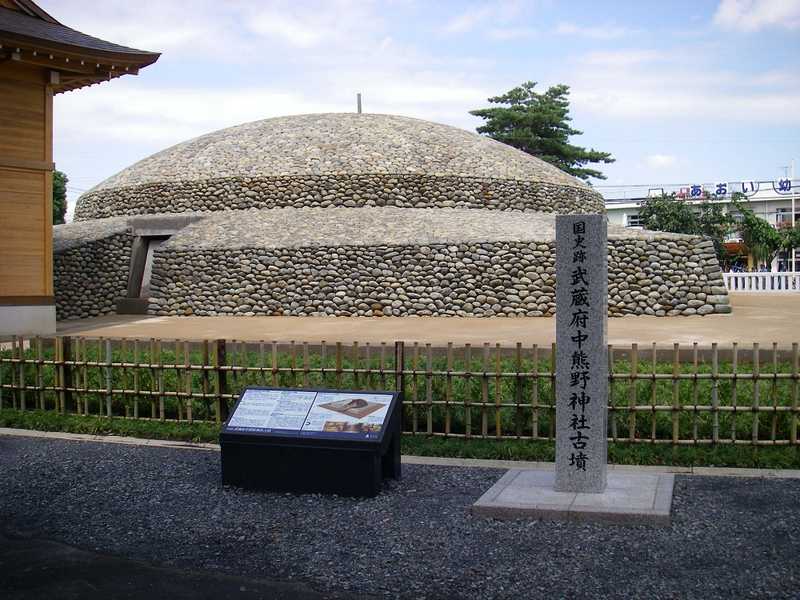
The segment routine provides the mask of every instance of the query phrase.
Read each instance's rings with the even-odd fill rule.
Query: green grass
[[[800,447],[774,447],[739,445],[672,446],[668,444],[658,444],[610,442],[608,448],[609,464],[646,465],[708,466],[754,468],[800,469]],[[402,441],[402,453],[411,455],[490,459],[539,461],[552,462],[555,458],[554,442],[543,441],[474,439],[467,442],[462,439],[405,435]]]
[[[609,462],[615,464],[641,465],[718,466],[730,467],[800,469],[800,447],[781,446],[777,447],[738,445],[696,446],[673,446],[666,444],[634,444],[619,442],[609,444]],[[217,442],[220,428],[214,423],[179,423],[70,415],[62,415],[53,411],[2,409],[0,413],[0,427],[102,435],[114,435],[153,439],[205,442]],[[546,441],[474,439],[468,440],[438,437],[403,435],[402,452],[409,455],[487,459],[546,461],[554,461],[554,443]]]
[[[63,415],[53,411],[22,411],[11,409],[2,409],[0,413],[0,427],[99,435],[112,435],[151,439],[199,442],[217,442],[220,428],[217,424],[197,422],[191,424],[127,419],[72,415]]]

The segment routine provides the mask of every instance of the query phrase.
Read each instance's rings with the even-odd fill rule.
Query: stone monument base
[[[471,507],[472,514],[488,518],[507,519],[536,519],[626,525],[670,526],[674,474],[630,473],[608,472],[606,490],[602,493],[558,492],[554,490],[555,472],[550,470],[511,469]]]

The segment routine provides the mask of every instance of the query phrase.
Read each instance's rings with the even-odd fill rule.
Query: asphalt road
[[[152,600],[162,598],[173,600],[254,600],[268,599],[281,600],[321,600],[334,597],[356,599],[355,595],[335,596],[315,591],[303,584],[278,581],[257,580],[206,572],[195,572],[184,569],[156,567],[146,562],[108,556],[83,550],[58,542],[33,538],[10,538],[0,534],[0,592],[5,600],[36,600],[45,598],[67,600]]]

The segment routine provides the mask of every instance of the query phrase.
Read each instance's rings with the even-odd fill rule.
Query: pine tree
[[[536,83],[528,81],[500,96],[489,98],[488,103],[503,105],[470,111],[472,115],[485,119],[487,123],[477,128],[478,132],[539,158],[579,178],[586,180],[592,177],[599,179],[607,178],[600,171],[584,167],[590,163],[611,163],[615,161],[611,154],[581,147],[569,143],[570,136],[581,135],[582,131],[570,127],[569,104],[569,87],[565,85],[552,86],[541,94],[534,91]]]

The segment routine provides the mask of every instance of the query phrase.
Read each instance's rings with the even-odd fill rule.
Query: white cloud
[[[383,18],[372,2],[360,2],[352,0],[328,0],[322,4],[272,1],[264,6],[260,3],[254,3],[253,7],[242,11],[242,23],[249,30],[256,34],[276,39],[298,48],[310,48],[324,45],[329,53],[332,45],[359,46],[364,40],[373,39],[376,33],[384,29]]]
[[[41,1],[42,7],[69,26],[93,36],[124,45],[151,51],[158,51],[173,56],[185,53],[200,54],[212,53],[227,54],[227,48],[234,46],[239,47],[234,30],[235,23],[230,12],[223,6],[210,0],[194,0],[189,16],[183,3],[172,3],[153,0],[141,0],[133,3],[123,0],[110,0],[96,4],[88,11],[85,0]]]
[[[537,34],[533,28],[523,27],[496,27],[488,30],[487,37],[493,40],[504,41],[519,39],[524,39],[532,37]]]
[[[571,75],[571,99],[575,109],[606,118],[631,120],[676,119],[683,121],[698,119],[717,121],[756,123],[800,123],[800,113],[795,108],[800,102],[800,81],[793,69],[782,71],[765,71],[763,76],[722,70],[715,65],[713,55],[706,46],[694,45],[670,50],[634,49],[621,51],[589,53],[577,61],[578,66]]]
[[[211,0],[193,0],[188,8],[186,2],[168,2],[161,0],[108,0],[86,11],[86,0],[50,0],[42,2],[44,8],[53,12],[56,18],[62,15],[68,25],[91,35],[122,44],[164,53],[166,58],[194,58],[246,62],[257,56],[276,53],[280,46],[303,49],[325,47],[327,54],[342,47],[358,47],[375,38],[375,33],[384,30],[382,12],[374,2],[354,0],[322,0],[299,2],[287,0],[267,0],[256,2],[215,2]]]
[[[748,32],[752,32],[767,28],[781,28],[793,30],[800,28],[800,0],[721,0],[713,19],[714,24],[726,29]]]
[[[469,32],[486,20],[494,13],[490,6],[475,6],[452,18],[444,25],[443,30],[445,33],[458,34]]]
[[[524,7],[520,0],[504,0],[504,1],[473,5],[461,13],[448,20],[442,28],[442,32],[446,34],[463,34],[479,29],[488,39],[501,40],[519,39],[531,36],[535,31],[531,28],[517,26],[516,22]],[[530,15],[530,5],[525,5],[525,14]]]
[[[161,88],[138,86],[111,85],[84,90],[79,94],[66,94],[56,98],[56,135],[63,141],[91,138],[97,143],[108,142],[145,142],[160,148],[222,127],[282,114],[295,114],[307,112],[324,112],[337,109],[334,103],[318,102],[305,98],[302,94],[264,88],[214,89]]]
[[[676,157],[672,155],[660,154],[653,154],[645,157],[645,162],[649,167],[656,168],[667,168],[675,165],[677,161]]]
[[[326,31],[322,28],[313,27],[306,21],[275,11],[264,11],[247,22],[248,29],[258,34],[276,37],[294,46],[305,48],[316,46],[326,37]]]
[[[588,52],[582,59],[583,64],[605,67],[616,68],[627,67],[657,61],[664,60],[669,57],[665,52],[646,49],[633,49],[631,50],[599,51]]]
[[[586,112],[607,117],[623,119],[645,119],[670,118],[683,120],[702,119],[717,121],[729,121],[732,125],[738,121],[753,123],[800,123],[800,115],[794,108],[800,104],[800,91],[784,93],[751,93],[735,95],[715,91],[706,87],[699,89],[667,89],[638,84],[634,82],[623,88],[612,84],[602,87],[595,84],[588,87],[579,84],[575,85],[571,96],[575,105]]]
[[[145,143],[159,148],[228,126],[276,116],[320,112],[341,112],[355,110],[354,94],[350,94],[349,89],[363,89],[365,111],[414,115],[441,120],[444,115],[466,116],[468,111],[484,102],[492,92],[454,78],[437,80],[424,75],[402,79],[386,76],[380,79],[374,73],[369,85],[359,88],[354,73],[339,73],[340,92],[325,83],[328,94],[266,87],[256,87],[229,89],[199,88],[159,88],[151,86],[108,86],[91,88],[80,93],[59,95],[56,101],[56,137],[64,144],[90,139],[96,144],[117,143]],[[452,124],[465,124],[472,119],[464,118]]]
[[[610,24],[598,26],[584,26],[569,22],[560,22],[555,30],[555,34],[562,35],[577,36],[601,40],[607,40],[620,38],[635,33],[630,29]]]

